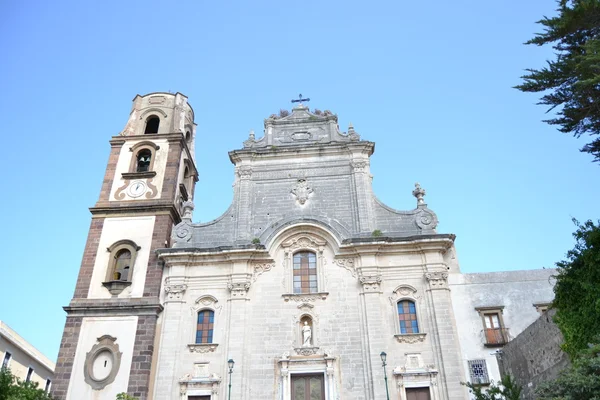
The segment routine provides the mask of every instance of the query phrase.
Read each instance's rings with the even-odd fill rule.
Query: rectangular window
[[[468,362],[471,380],[471,383],[476,384],[489,384],[489,379],[487,370],[486,361],[484,360],[470,360]]]
[[[316,257],[314,253],[310,252],[300,252],[293,255],[293,289],[294,293],[314,293],[318,292],[316,265]]]
[[[34,370],[32,367],[29,367],[28,370],[26,377],[26,381],[25,379],[26,382],[32,381],[31,380]]]
[[[475,309],[480,315],[482,319],[484,339],[485,340],[484,345],[488,347],[497,347],[502,346],[509,341],[508,329],[504,326],[503,319],[503,306],[486,307],[476,307]]]
[[[198,313],[196,339],[196,344],[206,344],[213,343],[214,317],[214,312],[210,310],[203,310]]]
[[[406,399],[409,400],[430,400],[430,392],[428,387],[420,387],[418,388],[406,388]]]
[[[10,361],[12,356],[11,353],[7,351],[4,356],[2,364],[2,368],[8,368],[9,366]]]
[[[45,392],[48,393],[50,391],[51,387],[51,383],[52,383],[50,379],[47,379],[46,382],[45,388]]]

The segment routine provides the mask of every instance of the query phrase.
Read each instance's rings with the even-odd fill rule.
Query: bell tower
[[[117,393],[126,392],[142,400],[150,399],[157,334],[163,308],[159,300],[163,268],[156,257],[156,250],[169,247],[172,227],[181,221],[184,202],[192,200],[198,175],[194,159],[194,142],[196,130],[193,111],[185,96],[179,93],[152,93],[135,97],[128,122],[121,133],[110,140],[111,150],[98,202],[91,209],[92,219],[73,298],[68,306],[64,307],[67,317],[57,361],[52,393],[56,399],[65,400],[93,399],[98,400],[115,400]]]

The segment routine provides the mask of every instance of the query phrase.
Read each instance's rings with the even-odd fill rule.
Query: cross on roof
[[[302,98],[302,94],[299,94],[299,98],[297,99],[291,100],[292,103],[300,103],[304,101],[310,101],[310,98]]]

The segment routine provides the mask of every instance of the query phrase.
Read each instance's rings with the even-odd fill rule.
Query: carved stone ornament
[[[203,307],[210,306],[214,306],[218,301],[216,298],[210,295],[204,295],[195,300],[195,304],[199,305],[200,307],[205,306]]]
[[[425,277],[429,282],[432,289],[448,289],[448,283],[447,281],[448,277],[448,272],[439,271],[437,272],[429,272],[425,273]]]
[[[291,193],[295,196],[297,201],[299,205],[304,205],[307,201],[312,193],[313,193],[313,189],[308,186],[306,179],[299,179],[291,190]]]
[[[218,344],[214,343],[203,343],[201,344],[187,344],[188,348],[191,353],[205,353],[214,352],[218,346]]]
[[[391,305],[395,306],[399,299],[404,298],[409,298],[414,300],[418,300],[422,297],[416,296],[417,290],[412,286],[407,284],[402,284],[395,288],[392,294],[389,298]]]
[[[192,213],[194,209],[194,203],[190,200],[186,200],[182,205],[183,216],[182,219],[191,221],[192,219]]]
[[[173,243],[172,247],[178,247],[178,243],[185,244],[191,242],[193,232],[193,228],[191,220],[184,220],[175,226],[172,233],[171,238]]]
[[[227,286],[231,293],[232,298],[245,298],[248,291],[250,287],[250,282],[230,282]]]
[[[415,183],[415,188],[412,192],[413,196],[417,198],[417,206],[423,206],[425,205],[424,198],[425,194],[426,196],[426,192],[425,190],[421,188],[420,184],[418,183],[419,182]]]
[[[322,252],[322,248],[326,245],[327,241],[312,238],[307,236],[299,236],[287,241],[282,244],[282,247],[287,248],[290,250],[305,249],[312,249],[316,251]]]
[[[254,263],[250,266],[252,266],[253,276],[253,281],[256,281],[258,277],[259,276],[265,272],[269,271],[276,265],[273,263]]]
[[[358,141],[360,140],[360,136],[355,130],[352,124],[350,123],[349,125],[347,134],[350,140],[353,141]]]
[[[212,394],[211,398],[217,398],[219,393],[219,387],[222,379],[219,375],[215,373],[211,373],[208,377],[204,378],[200,378],[194,377],[190,374],[186,374],[179,380],[180,388],[179,392],[182,400],[187,400],[187,390],[209,390]]]
[[[308,356],[315,355],[319,349],[319,347],[298,347],[294,349],[297,355],[306,356]]]
[[[356,277],[357,273],[355,267],[355,260],[352,258],[347,258],[343,259],[337,259],[333,260],[334,264],[347,270],[352,274],[352,277]]]
[[[316,293],[294,294],[283,294],[282,296],[287,303],[291,300],[295,302],[300,302],[305,303],[314,302],[319,299],[324,300],[326,299],[329,293],[327,292],[319,292],[321,293]]]
[[[107,335],[103,335],[97,339],[97,342],[87,354],[84,366],[84,380],[95,390],[100,390],[114,381],[120,367],[122,352],[119,351],[119,347],[116,343],[117,338]]]
[[[252,169],[250,166],[241,166],[237,168],[237,173],[241,180],[242,179],[243,180],[250,179],[252,175],[253,170]]]
[[[359,280],[363,286],[364,291],[367,292],[372,292],[379,291],[381,282],[382,280],[381,275],[364,275],[359,278]]]
[[[421,342],[425,341],[426,333],[415,333],[413,334],[404,334],[394,335],[398,342],[401,343],[412,344]]]
[[[183,284],[169,284],[165,285],[164,289],[167,295],[165,302],[172,301],[182,301],[182,299],[183,295],[187,288],[187,285]]]
[[[432,230],[436,228],[438,221],[436,215],[431,212],[422,208],[415,216],[415,222],[418,227],[422,229],[430,229]]]
[[[361,160],[357,161],[352,161],[351,165],[352,165],[354,172],[365,172],[365,169],[368,164],[367,161]]]

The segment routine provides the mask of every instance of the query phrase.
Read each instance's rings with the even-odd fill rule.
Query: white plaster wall
[[[138,316],[126,316],[122,317],[88,317],[83,319],[75,356],[66,400],[114,400],[117,394],[127,391],[134,344],[138,320]],[[97,338],[104,335],[110,335],[117,338],[115,343],[119,345],[119,350],[122,354],[120,367],[114,381],[101,390],[94,390],[85,381],[84,370],[86,355],[97,342]]]
[[[152,237],[155,220],[155,216],[106,218],[104,224],[94,265],[90,287],[88,294],[88,298],[110,298],[112,294],[101,284],[106,280],[107,274],[107,270],[110,265],[110,254],[106,249],[117,241],[125,239],[131,240],[141,247],[137,254],[133,268],[132,284],[124,290],[118,297],[122,298],[137,297],[142,297],[145,283],[146,272],[150,253]]]
[[[544,270],[514,271],[473,274],[450,274],[449,280],[462,353],[466,379],[471,380],[467,360],[486,359],[489,378],[495,381],[500,380],[500,374],[496,357],[493,353],[502,347],[484,347],[485,339],[482,320],[480,315],[474,308],[479,307],[486,307],[505,306],[502,315],[505,327],[509,329],[509,337],[514,338],[537,319],[540,315],[532,304],[553,301],[553,281],[550,276],[556,272],[552,269]]]
[[[125,172],[130,172],[130,166],[133,158],[136,154],[129,149],[134,145],[145,140],[143,139],[128,141],[122,146],[117,164],[114,178],[109,199],[111,201],[128,201],[133,200],[146,199],[145,194],[140,197],[133,198],[128,195],[126,189],[121,192],[125,195],[124,200],[119,200],[114,197],[116,192],[125,184],[125,180],[123,179],[121,174]],[[155,153],[155,158],[153,166],[153,170],[157,175],[153,178],[142,180],[148,181],[157,188],[157,195],[151,199],[159,199],[161,195],[166,166],[166,162],[168,155],[169,145],[167,139],[157,139],[152,142],[160,147]]]

